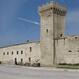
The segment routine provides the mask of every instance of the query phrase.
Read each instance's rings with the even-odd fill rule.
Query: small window
[[[12,50],[12,54],[13,56],[13,52]]]
[[[72,52],[70,49],[69,52]]]
[[[76,40],[78,37],[75,37]]]
[[[32,52],[32,47],[30,47],[30,52]]]
[[[9,55],[9,52],[7,52],[7,55]]]
[[[23,51],[21,51],[21,54],[23,54]]]
[[[76,51],[79,52],[79,50]]]
[[[52,7],[51,8],[52,10]]]
[[[5,52],[2,54],[5,55]]]
[[[60,37],[64,36],[62,35],[64,34],[60,34]]]
[[[19,54],[19,51],[17,51],[17,54]]]
[[[48,33],[48,29],[46,29],[46,33]]]

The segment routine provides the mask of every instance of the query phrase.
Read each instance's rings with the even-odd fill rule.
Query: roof
[[[10,45],[8,45],[0,47],[1,48],[7,48],[8,47],[20,45],[33,43],[37,43],[37,44],[41,42],[39,41],[29,41],[22,43],[18,43]]]

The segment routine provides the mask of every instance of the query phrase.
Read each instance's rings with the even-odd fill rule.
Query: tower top
[[[50,1],[50,2],[43,5],[39,7],[39,12],[40,12],[50,9],[54,9],[55,8],[60,10],[67,11],[67,9],[65,5],[57,3],[56,1]]]

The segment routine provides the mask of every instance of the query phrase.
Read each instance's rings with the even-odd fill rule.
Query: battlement
[[[55,2],[51,2],[49,3],[48,3],[39,7],[39,11],[40,13],[47,10],[52,9],[55,13],[59,13],[64,12],[62,13],[66,14],[67,9],[64,5],[60,5],[60,4]]]
[[[75,40],[79,40],[79,36],[62,36],[64,37],[56,38],[54,39],[56,40],[66,39]]]
[[[79,41],[79,36],[67,36],[66,38],[69,40]]]

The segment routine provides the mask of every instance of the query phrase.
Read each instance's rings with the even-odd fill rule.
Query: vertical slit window
[[[13,56],[13,52],[12,50],[12,54]]]
[[[46,33],[48,33],[48,29],[46,29]]]

